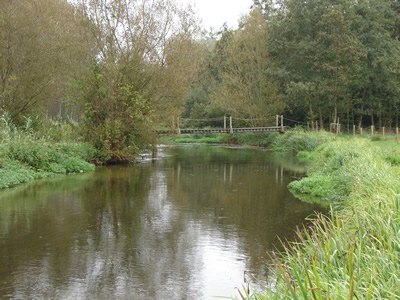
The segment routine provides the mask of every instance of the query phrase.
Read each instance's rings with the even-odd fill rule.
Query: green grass
[[[211,144],[222,144],[224,143],[224,139],[226,134],[180,134],[182,135],[170,136],[166,135],[162,136],[158,139],[158,143],[161,144],[190,144],[194,143]]]
[[[256,292],[246,298],[257,299],[400,299],[400,167],[388,161],[386,152],[397,146],[384,141],[373,141],[363,138],[340,138],[320,145],[311,153],[305,156],[313,162],[308,177],[291,184],[291,188],[306,195],[315,195],[326,199],[332,203],[340,203],[340,206],[333,206],[330,216],[316,216],[312,226],[299,232],[299,237],[296,243],[286,244],[285,251],[279,255],[272,255],[274,283],[261,292]]]
[[[220,134],[216,133],[204,134],[184,134],[176,136],[161,136],[159,139],[159,143],[163,144],[179,144],[192,143],[215,144],[227,144],[234,145],[253,146],[266,147],[271,148],[274,141],[279,135],[279,133],[271,132],[273,133],[241,133],[225,134],[227,133]]]
[[[296,129],[284,133],[286,134],[278,135],[272,144],[272,148],[276,151],[281,152],[286,152],[297,153],[303,151],[312,151],[322,144],[328,141],[336,138],[336,136],[330,133],[326,132],[309,132],[304,130],[300,128]]]
[[[300,128],[296,128],[296,129],[289,131],[284,134],[280,134],[276,132],[247,133],[219,134],[185,134],[174,136],[163,136],[159,138],[159,143],[172,144],[198,143],[211,144],[225,144],[251,146],[255,146],[273,149],[277,152],[288,153],[286,152],[296,153],[300,151],[311,151],[323,143],[331,139],[336,139],[335,135],[329,133],[313,132],[308,132]]]

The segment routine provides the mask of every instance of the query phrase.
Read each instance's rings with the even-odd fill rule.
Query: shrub
[[[93,165],[86,162],[80,158],[78,157],[70,157],[64,162],[63,166],[64,166],[67,173],[80,173],[88,171],[93,171],[95,167]]]
[[[4,162],[0,169],[0,188],[6,188],[22,183],[30,181],[35,179],[44,178],[50,175],[46,172],[36,172],[27,166],[16,161],[8,160]]]
[[[301,151],[308,151],[310,152],[317,148],[320,145],[328,141],[337,138],[333,134],[326,132],[307,132],[302,129],[294,129],[277,136],[275,140],[273,141],[272,146],[275,151],[282,152],[290,152],[297,153]]]
[[[84,144],[75,142],[56,142],[48,137],[36,138],[38,132],[33,131],[30,119],[27,120],[23,130],[16,128],[4,113],[0,120],[0,129],[3,133],[0,145],[0,188],[4,188],[35,179],[47,177],[56,174],[63,174],[83,172],[94,170],[94,166],[85,161],[91,161],[95,156],[95,151],[93,147],[88,144]]]
[[[237,133],[229,134],[225,135],[224,140],[223,138],[224,143],[229,144],[246,145],[253,146],[266,147],[270,147],[278,136],[279,136],[279,133],[273,132],[265,132],[255,133],[250,132],[246,133]]]

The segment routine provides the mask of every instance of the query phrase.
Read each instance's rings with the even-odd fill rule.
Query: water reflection
[[[5,191],[0,194],[0,298],[119,299],[206,299],[219,295],[228,296],[237,294],[233,288],[242,286],[245,269],[259,276],[267,276],[265,268],[266,253],[278,245],[276,236],[292,238],[294,228],[308,215],[318,208],[295,200],[286,189],[288,183],[301,167],[285,160],[284,164],[291,165],[291,169],[282,166],[273,155],[257,150],[244,150],[209,147],[183,147],[161,149],[162,159],[134,166],[118,166],[102,168],[91,174],[63,177]]]

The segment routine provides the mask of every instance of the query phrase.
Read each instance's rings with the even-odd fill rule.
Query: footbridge
[[[200,119],[177,118],[176,122],[173,120],[173,129],[169,130],[161,130],[157,133],[164,134],[172,133],[183,134],[196,134],[219,133],[232,133],[255,132],[279,132],[283,133],[291,128],[291,127],[283,123],[291,120],[287,119],[282,115],[277,115],[263,118],[239,118],[231,116],[227,117]]]

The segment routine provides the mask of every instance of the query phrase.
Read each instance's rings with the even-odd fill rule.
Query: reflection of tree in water
[[[287,171],[272,161],[265,161],[265,153],[252,150],[241,150],[239,157],[231,156],[227,159],[226,154],[233,151],[221,148],[208,156],[210,163],[203,163],[194,153],[189,160],[181,159],[173,171],[175,176],[168,176],[169,190],[174,193],[171,199],[175,202],[179,201],[179,205],[189,206],[193,219],[199,219],[203,223],[224,233],[227,237],[232,234],[232,225],[235,229],[235,235],[240,238],[240,243],[243,253],[250,253],[249,270],[258,270],[267,256],[266,251],[275,249],[280,246],[278,235],[283,239],[288,238],[292,240],[296,226],[302,222],[309,215],[320,208],[302,203],[294,198],[287,190],[287,185],[291,179],[291,171]],[[218,153],[224,158],[218,161]],[[188,150],[195,152],[200,150]]]
[[[32,290],[26,288],[32,286],[40,293],[37,297],[54,297],[55,289],[65,285],[67,290],[80,292],[78,281],[84,280],[84,286],[91,284],[90,278],[84,278],[97,270],[104,262],[102,258],[98,259],[96,255],[100,252],[108,251],[107,245],[114,239],[120,249],[119,240],[123,240],[128,227],[134,227],[133,223],[137,222],[145,196],[146,190],[145,186],[148,182],[149,171],[132,168],[121,168],[116,172],[106,168],[89,177],[72,176],[59,181],[51,180],[39,186],[31,186],[16,193],[9,198],[7,203],[2,202],[3,208],[0,215],[2,227],[2,232],[7,238],[0,249],[0,273],[4,283],[0,293],[19,293],[23,290],[27,292],[27,297],[32,297]],[[71,279],[76,280],[72,283],[76,288],[68,288]],[[9,269],[14,271],[11,277]],[[41,274],[48,274],[45,279]],[[9,232],[3,232],[5,227]],[[8,224],[4,226],[5,219]],[[106,246],[103,240],[107,241]],[[136,196],[132,198],[134,192]]]
[[[216,148],[204,150],[192,148],[166,150],[174,155],[161,161],[135,166],[115,166],[101,169],[90,175],[65,177],[61,180],[52,180],[17,191],[0,204],[1,238],[0,259],[0,295],[9,295],[19,298],[33,297],[44,298],[75,298],[96,297],[123,298],[131,294],[143,299],[199,297],[203,295],[215,295],[216,291],[206,291],[209,286],[207,282],[217,276],[215,268],[221,267],[228,268],[227,273],[240,273],[242,269],[258,270],[264,262],[265,252],[272,248],[277,233],[287,234],[315,208],[292,199],[286,188],[289,179],[286,171],[265,159],[265,154],[259,151],[247,150],[236,151]],[[236,287],[228,281],[228,290]]]

